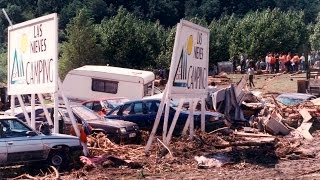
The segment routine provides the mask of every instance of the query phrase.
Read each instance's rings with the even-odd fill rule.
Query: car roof
[[[129,99],[125,97],[106,97],[102,98],[90,99],[82,102],[81,104],[84,103],[94,101],[108,100],[123,99]]]
[[[14,113],[16,114],[23,113],[23,110],[21,106],[14,108]],[[27,112],[31,112],[31,106],[27,105],[29,106],[25,106]],[[42,109],[44,108],[40,105],[36,105],[35,108],[35,110]],[[11,112],[11,109],[8,110],[4,112],[7,113],[7,114]],[[48,108],[50,108],[50,106],[45,106]]]
[[[307,99],[312,97],[316,97],[314,95],[302,93],[282,93],[284,94],[280,94],[277,98],[286,98],[301,99]]]
[[[11,119],[18,119],[16,117],[12,116],[4,115],[0,115],[0,120]]]
[[[129,101],[124,103],[124,104],[128,104],[138,102],[142,102],[155,101],[160,101],[160,99],[153,98],[155,99],[146,99],[132,100]]]

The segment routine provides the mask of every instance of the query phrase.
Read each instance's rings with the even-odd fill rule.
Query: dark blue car
[[[125,103],[111,110],[106,116],[106,118],[113,119],[119,119],[129,121],[138,124],[139,128],[143,130],[151,131],[155,120],[160,103],[160,99],[147,99],[143,100],[130,101]],[[224,126],[224,117],[222,114],[215,112],[206,112],[205,115],[206,131],[208,132],[213,130]],[[188,118],[189,112],[184,110],[180,114],[175,129],[174,134],[180,134]],[[194,115],[194,127],[197,129],[201,127],[201,112],[195,110]],[[168,126],[169,128],[172,121],[176,111],[176,105],[171,102],[170,106],[168,122]],[[164,110],[158,128],[158,132],[162,131],[164,115]]]

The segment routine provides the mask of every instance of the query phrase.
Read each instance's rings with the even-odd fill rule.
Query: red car
[[[98,114],[102,116],[106,115],[110,110],[119,105],[121,105],[128,101],[129,101],[129,99],[122,97],[114,97],[110,98],[101,98],[92,100],[88,100],[84,102],[81,103],[81,104],[94,111]]]

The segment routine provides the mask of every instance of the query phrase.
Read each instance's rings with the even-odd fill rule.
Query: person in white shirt
[[[248,71],[249,80],[249,84],[250,88],[255,87],[255,86],[253,82],[254,74],[254,69],[252,65],[248,68],[247,73]]]
[[[306,70],[306,63],[304,53],[302,53],[302,55],[300,57],[300,65],[301,63],[300,70],[302,70],[304,73]]]

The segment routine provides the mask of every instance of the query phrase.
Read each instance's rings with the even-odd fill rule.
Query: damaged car
[[[140,141],[140,133],[138,125],[134,123],[126,121],[116,121],[103,118],[105,117],[100,116],[93,111],[82,105],[72,105],[71,109],[78,123],[85,125],[89,125],[89,129],[91,130],[91,133],[99,133],[101,132],[108,136],[108,138],[114,142],[119,143],[135,143]],[[71,120],[67,110],[66,106],[59,106],[58,109],[59,128],[59,133],[66,134],[70,134],[71,129],[73,128]],[[43,107],[39,106],[35,106],[36,124],[36,128],[38,131],[40,126],[43,122],[47,122],[44,111]],[[22,109],[20,107],[15,109],[16,117],[26,122]],[[49,112],[52,120],[53,120],[53,107],[49,104],[47,108]],[[26,110],[30,118],[31,112],[31,107],[27,105]],[[10,111],[6,112],[10,114]]]
[[[316,99],[316,96],[310,94],[300,93],[283,93],[276,97],[276,100],[281,103],[287,106],[295,105],[309,100]]]
[[[82,155],[82,147],[79,138],[74,136],[59,134],[55,134],[45,135],[34,130],[20,120],[15,117],[7,116],[0,116],[0,165],[11,165],[35,162],[38,161],[42,161],[46,162],[51,165],[58,167],[67,167],[72,159],[79,159],[79,156]]]
[[[157,113],[160,103],[160,99],[144,99],[142,100],[130,101],[123,104],[115,108],[109,112],[106,116],[106,118],[113,119],[121,119],[127,121],[133,122],[137,124],[143,130],[151,131],[156,118]],[[206,131],[209,132],[215,129],[225,126],[224,121],[224,117],[221,113],[205,111],[205,119]],[[174,132],[175,135],[179,135],[182,131],[190,113],[190,111],[182,110],[179,115]],[[201,111],[194,111],[194,125],[195,129],[199,129],[201,126]],[[176,106],[174,103],[170,103],[168,123],[169,128],[173,120],[174,116],[176,112]],[[158,127],[158,132],[161,132],[162,130],[164,115],[164,110]]]

